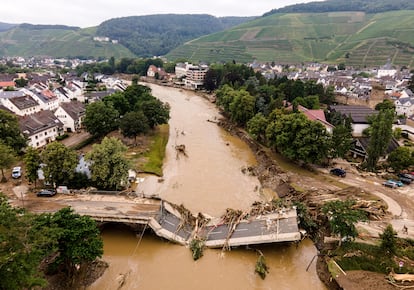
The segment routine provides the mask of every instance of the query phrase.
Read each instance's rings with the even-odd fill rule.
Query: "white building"
[[[396,69],[393,69],[391,63],[389,59],[387,63],[387,64],[380,68],[377,73],[377,77],[379,78],[388,76],[393,77],[396,75],[397,71]]]
[[[28,145],[33,147],[38,148],[42,147],[55,140],[63,131],[62,129],[63,125],[55,116],[52,111],[42,111],[26,116],[21,117],[19,120],[19,124],[20,128],[23,133],[28,139]]]
[[[34,99],[29,95],[22,91],[0,91],[0,103],[9,110],[19,116],[23,116],[32,114],[38,112],[42,109],[41,105]]]
[[[396,109],[395,108],[397,115],[403,115],[409,117],[413,115],[414,115],[414,95],[412,91],[408,89],[405,90],[401,92],[401,96],[396,100],[394,102]]]
[[[69,132],[75,132],[81,129],[83,119],[85,115],[85,104],[78,101],[67,102],[61,103],[58,109],[53,113],[59,120],[63,125],[64,131]]]

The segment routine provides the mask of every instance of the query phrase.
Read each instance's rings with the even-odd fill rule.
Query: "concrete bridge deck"
[[[89,216],[97,221],[102,223],[107,222],[148,225],[159,236],[179,244],[186,245],[190,243],[194,236],[201,237],[205,240],[205,246],[215,248],[226,246],[232,247],[244,245],[250,245],[267,243],[290,242],[294,242],[302,239],[298,226],[296,209],[285,209],[270,213],[251,217],[238,223],[236,227],[232,230],[231,225],[223,223],[219,218],[212,218],[208,225],[198,230],[191,226],[183,223],[180,213],[176,211],[172,205],[166,201],[152,198],[126,198],[112,197],[110,199],[94,195],[94,196],[66,198],[59,201],[64,205],[72,207],[77,214]]]

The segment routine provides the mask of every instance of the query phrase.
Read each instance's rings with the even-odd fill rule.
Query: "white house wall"
[[[369,124],[352,124],[352,135],[356,137],[362,136],[363,135],[362,133],[365,129],[369,127]]]
[[[29,146],[31,146],[35,148],[39,148],[44,146],[53,141],[56,140],[56,136],[58,136],[58,127],[54,127],[40,132],[34,135],[29,137]]]

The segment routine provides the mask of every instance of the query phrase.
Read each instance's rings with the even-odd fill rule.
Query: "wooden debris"
[[[179,144],[181,145],[177,145],[175,146],[176,154],[177,154],[176,156],[177,160],[179,158],[179,154],[181,154],[185,156],[185,157],[189,157],[188,156],[186,152],[186,148],[184,144]]]

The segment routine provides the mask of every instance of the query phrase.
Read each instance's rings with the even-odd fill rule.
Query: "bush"
[[[70,136],[66,133],[63,134],[58,136],[56,136],[56,140],[59,141],[60,141],[69,137]]]

